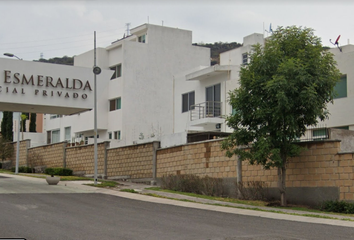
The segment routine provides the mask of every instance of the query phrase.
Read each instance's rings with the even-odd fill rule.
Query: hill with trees
[[[51,58],[47,60],[42,58],[38,60],[33,60],[36,62],[55,63],[54,64],[72,65],[74,64],[74,57],[71,57],[66,56],[62,57],[59,57]]]
[[[193,45],[197,46],[206,47],[210,48],[211,54],[211,65],[219,64],[220,63],[219,54],[225,52],[242,46],[242,44],[235,42],[227,43],[226,41],[225,43],[221,42],[216,42],[214,43],[193,43]]]

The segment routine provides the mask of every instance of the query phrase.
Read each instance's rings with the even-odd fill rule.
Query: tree
[[[21,116],[21,130],[22,134],[24,132],[26,132],[26,122],[29,117],[29,113],[22,113]]]
[[[13,113],[11,112],[4,111],[3,114],[3,118],[1,124],[1,133],[4,139],[9,141],[13,141]]]
[[[31,113],[30,116],[30,120],[29,131],[32,132],[36,132],[36,113]]]
[[[222,148],[226,150],[226,154],[230,157],[235,154],[239,156],[241,160],[247,160],[252,164],[260,164],[266,169],[274,167],[278,169],[278,185],[281,197],[281,205],[286,207],[286,165],[289,158],[299,155],[301,150],[300,146],[295,143],[297,139],[305,133],[307,126],[315,125],[328,117],[327,103],[333,102],[333,89],[340,76],[332,54],[322,48],[321,40],[315,36],[312,29],[292,26],[284,28],[280,27],[266,41],[264,47],[258,44],[254,46],[250,58],[250,63],[242,67],[240,71],[240,87],[229,93],[229,101],[235,111],[234,115],[227,117],[226,121],[228,126],[233,128],[233,132],[222,144]],[[237,146],[246,146],[246,148],[241,148]]]
[[[5,138],[1,136],[0,139],[0,157],[2,161],[2,162],[8,158],[10,158],[12,157],[14,153],[14,149],[13,145],[9,143],[9,141],[5,139]]]

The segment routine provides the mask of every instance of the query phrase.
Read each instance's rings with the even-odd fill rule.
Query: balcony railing
[[[221,113],[222,106],[222,102],[210,101],[206,101],[208,102],[205,102],[197,104],[191,106],[190,115],[190,120],[192,121],[200,119],[207,118],[221,117],[222,111]]]

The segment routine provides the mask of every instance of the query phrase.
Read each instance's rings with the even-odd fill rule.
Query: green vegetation
[[[92,184],[87,184],[85,185],[91,186],[105,188],[114,188],[118,186],[119,185],[120,185],[119,183],[114,181],[109,181],[101,180],[100,179],[101,183],[96,185]]]
[[[0,136],[0,157],[3,162],[5,160],[12,157],[14,153],[14,149],[13,145],[9,143],[9,140],[6,140],[4,137]],[[1,166],[0,168],[2,168],[2,164]]]
[[[36,113],[32,113],[30,114],[30,118],[29,131],[32,132],[36,132],[36,118],[37,114]]]
[[[3,118],[1,124],[1,134],[4,139],[10,142],[14,141],[13,140],[13,114],[12,112],[4,111],[3,114]]]
[[[336,201],[330,200],[332,201],[326,201],[321,204],[320,209],[324,211],[349,214],[354,214],[354,203],[352,202],[339,201],[335,200]]]
[[[185,174],[183,175],[171,175],[163,176],[161,180],[162,182],[161,187],[164,189],[168,189],[176,191],[186,192],[206,195],[211,196],[222,196],[226,193],[223,184],[223,179],[219,178],[214,178],[206,176],[202,178],[192,174]]]
[[[211,56],[211,65],[219,64],[220,63],[219,54],[223,52],[231,50],[239,47],[243,45],[242,44],[234,42],[230,43],[217,42],[213,43],[194,43],[193,45],[197,46],[206,47],[210,48]]]
[[[18,171],[20,173],[32,173],[32,168],[25,166],[19,166]],[[11,170],[13,172],[15,172],[15,167],[12,167]]]
[[[74,65],[74,58],[72,57],[65,56],[61,58],[57,57],[53,58],[51,58],[47,60],[42,58],[38,60],[33,60],[36,62],[55,63],[54,64],[72,65]]]
[[[65,168],[46,168],[45,171],[46,174],[50,175],[67,176],[71,176],[73,172],[71,169]]]
[[[263,48],[260,44],[254,46],[250,58],[250,63],[242,67],[240,73],[240,87],[229,93],[229,101],[235,111],[233,115],[227,117],[226,121],[228,126],[233,129],[233,133],[222,143],[222,147],[226,152],[228,157],[239,155],[241,160],[247,160],[251,164],[263,165],[265,169],[278,168],[278,184],[281,197],[280,202],[282,206],[286,206],[286,168],[288,159],[298,155],[302,149],[295,142],[305,133],[307,126],[317,125],[318,121],[328,118],[327,104],[333,100],[333,89],[340,78],[340,73],[331,53],[323,49],[320,38],[315,36],[312,29],[292,26],[284,28],[280,27],[268,38]]]
[[[135,193],[139,193],[133,189],[122,189],[119,191],[124,192]]]

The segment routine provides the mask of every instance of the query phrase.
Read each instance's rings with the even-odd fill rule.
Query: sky
[[[331,46],[330,39],[334,42],[337,37],[341,35],[339,43],[344,46],[350,41],[354,45],[354,1],[346,0],[206,0],[85,0],[0,0],[1,19],[0,26],[0,56],[7,52],[12,53],[24,60],[38,60],[41,56],[46,59],[58,57],[78,55],[92,49],[94,45],[93,34],[96,30],[97,47],[107,47],[114,41],[122,38],[126,32],[128,22],[130,29],[146,23],[189,30],[193,31],[193,43],[235,42],[242,43],[243,37],[255,33],[264,33],[267,37],[270,23],[274,31],[278,26],[300,26],[314,29],[315,35],[319,36],[324,46]]]

